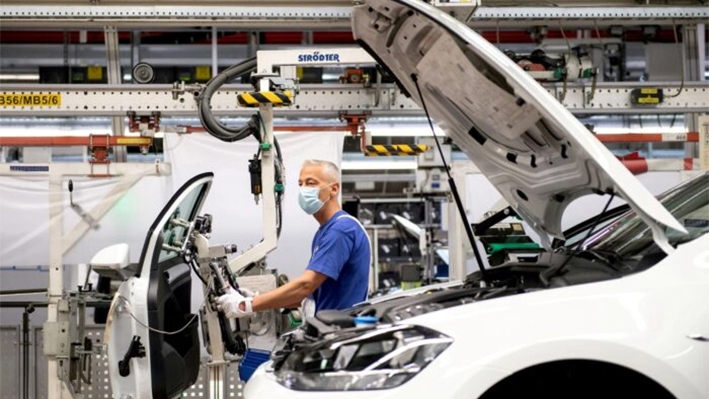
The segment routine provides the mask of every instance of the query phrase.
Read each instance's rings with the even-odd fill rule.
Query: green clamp
[[[553,75],[555,79],[561,79],[565,76],[566,72],[563,68],[557,68],[555,69],[554,70],[554,75]]]
[[[275,192],[283,192],[285,188],[283,184],[277,183],[274,187]]]
[[[272,146],[272,144],[267,142],[262,142],[264,143],[260,143],[260,148],[263,150],[270,150]]]

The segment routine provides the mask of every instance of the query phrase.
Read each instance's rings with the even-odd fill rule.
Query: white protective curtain
[[[213,185],[201,213],[210,213],[214,219],[211,245],[236,243],[240,251],[260,242],[263,234],[261,201],[257,206],[250,192],[250,179],[248,171],[248,161],[258,149],[258,143],[252,138],[233,143],[222,142],[206,134],[170,135],[165,138],[166,161],[172,163],[174,188],[178,186],[196,174],[210,171],[215,174]],[[297,204],[298,176],[303,162],[308,159],[329,160],[340,166],[344,137],[342,133],[324,132],[278,132],[276,136],[280,145],[286,170],[286,193],[283,205],[283,226],[277,249],[268,256],[268,266],[292,278],[298,276],[304,269],[310,257],[310,244],[318,225],[314,218],[304,213]]]
[[[206,134],[178,135],[167,134],[165,138],[165,161],[171,163],[173,172],[170,176],[143,176],[99,222],[100,227],[85,234],[81,239],[64,257],[64,264],[88,263],[93,255],[104,247],[121,242],[129,243],[132,262],[137,262],[149,227],[166,202],[183,183],[196,174],[211,171],[216,173],[212,189],[202,212],[212,214],[214,218],[213,245],[236,243],[241,250],[257,243],[262,239],[262,219],[261,205],[256,205],[250,192],[248,162],[257,149],[257,141],[249,139],[234,143],[224,143]],[[46,177],[22,177],[0,176],[0,265],[3,269],[14,266],[25,268],[49,264],[49,186]],[[325,132],[278,133],[286,168],[286,193],[283,210],[283,228],[278,248],[268,258],[270,267],[277,268],[291,277],[297,276],[306,265],[310,254],[310,241],[318,226],[314,219],[301,211],[297,203],[297,179],[302,162],[307,159],[324,159],[340,164],[344,137],[341,133]],[[73,200],[86,211],[90,210],[117,184],[118,178],[103,179],[73,178],[74,187]],[[79,221],[79,217],[70,205],[66,179],[63,186],[64,220],[64,234],[68,233]]]

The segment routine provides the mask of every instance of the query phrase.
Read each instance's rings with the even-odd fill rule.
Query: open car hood
[[[403,90],[422,106],[415,79],[431,116],[489,179],[518,214],[524,218],[548,246],[550,237],[563,238],[561,219],[565,209],[573,200],[588,194],[614,193],[623,197],[660,237],[664,229],[657,222],[682,232],[687,231],[616,158],[567,110],[537,82],[493,45],[459,21],[420,0],[366,0],[353,11],[353,31],[356,39],[381,65],[389,70]]]

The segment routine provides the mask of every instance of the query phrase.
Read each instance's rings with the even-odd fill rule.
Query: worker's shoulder
[[[336,219],[333,224],[331,230],[342,233],[355,234],[365,234],[364,230],[359,221],[350,215],[346,213],[340,213],[334,216]]]

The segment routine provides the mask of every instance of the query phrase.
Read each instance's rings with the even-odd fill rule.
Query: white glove
[[[239,290],[244,297],[248,298],[252,298],[260,294],[259,293],[258,291],[253,291],[247,288],[241,287],[240,286]]]
[[[245,297],[235,290],[230,287],[229,292],[217,298],[217,308],[225,313],[226,316],[230,318],[236,318],[247,317],[253,315],[252,306],[252,298]],[[242,303],[243,305],[243,311],[242,308]]]

